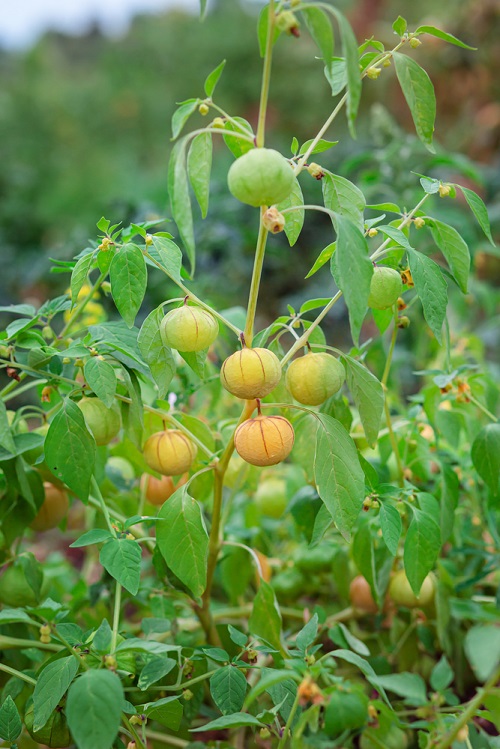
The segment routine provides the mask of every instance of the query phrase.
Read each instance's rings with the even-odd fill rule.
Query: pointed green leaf
[[[260,55],[263,59],[265,57],[269,20],[269,5],[265,5],[262,9],[259,15],[257,27],[257,32],[259,45]],[[275,23],[273,34],[272,44],[274,45],[281,32]]]
[[[330,244],[323,249],[305,278],[307,279],[313,275],[330,260],[336,248],[336,242]]]
[[[247,687],[247,682],[242,672],[231,664],[216,671],[210,679],[210,691],[215,703],[221,712],[226,715],[238,712],[242,709],[245,698]]]
[[[191,267],[191,274],[194,274],[195,262],[195,247],[194,230],[190,196],[189,197],[188,178],[186,164],[186,152],[187,142],[185,138],[176,143],[170,155],[168,171],[168,189],[172,214],[185,248]]]
[[[392,25],[393,30],[398,36],[402,37],[405,32],[406,32],[407,28],[407,22],[403,17],[399,16],[396,20]]]
[[[183,713],[183,707],[179,700],[179,695],[166,697],[145,705],[144,710],[147,717],[158,722],[165,727],[175,731],[179,729]]]
[[[374,444],[377,439],[384,406],[384,393],[380,381],[363,365],[345,354],[342,358],[346,369],[347,383],[359,413],[366,437],[370,445]]]
[[[129,243],[124,245],[114,256],[110,266],[110,273],[111,291],[116,307],[127,325],[132,328],[138,311],[143,301],[147,285],[147,272],[145,259],[139,246]]]
[[[85,672],[73,683],[69,690],[66,706],[66,715],[69,727],[78,749],[110,749],[117,735],[120,726],[122,709],[124,697],[123,689],[120,679],[114,672],[104,669],[93,669]]]
[[[454,36],[437,28],[433,26],[423,25],[418,27],[414,33],[417,34],[426,33],[441,39],[456,46],[471,50],[476,50],[476,48],[468,45],[463,42]]]
[[[238,712],[231,715],[227,715],[209,722],[195,729],[190,729],[191,732],[212,731],[230,728],[230,729],[248,726],[251,727],[264,727],[264,724],[260,722],[257,718],[249,714],[241,712]]]
[[[382,532],[382,537],[387,547],[392,555],[396,556],[402,531],[402,519],[397,509],[386,501],[380,504],[379,520]]]
[[[158,388],[158,397],[163,398],[167,395],[168,389],[176,370],[175,361],[171,350],[163,342],[160,330],[160,326],[163,316],[161,305],[151,312],[145,320],[141,328],[138,338],[138,344],[140,352],[150,369],[154,380]]]
[[[483,480],[486,483],[493,495],[497,496],[500,489],[499,485],[500,473],[500,423],[494,423],[488,425],[481,430],[476,437],[472,445],[471,453],[472,461],[476,470]]]
[[[141,554],[141,547],[135,540],[124,538],[115,538],[109,540],[101,549],[99,557],[99,561],[109,574],[128,591],[131,595],[135,596],[139,590],[140,580]]]
[[[464,647],[467,658],[477,678],[482,682],[486,681],[498,667],[500,663],[500,628],[495,625],[483,625],[479,624],[472,627],[467,633],[465,640]]]
[[[289,197],[277,205],[277,210],[281,212],[286,209],[292,208],[296,209],[290,211],[285,214],[285,226],[284,230],[290,246],[295,244],[302,230],[304,222],[305,212],[302,207],[304,203],[302,191],[298,180],[295,180],[293,189]]]
[[[256,637],[261,638],[272,646],[281,651],[283,651],[281,639],[282,619],[273,588],[265,581],[261,580],[257,593],[254,598],[252,613],[250,617],[248,625],[250,633]]]
[[[156,235],[152,235],[152,247],[149,248],[149,254],[166,269],[167,273],[174,281],[179,282],[181,279],[182,253],[179,247],[170,239]]]
[[[458,185],[454,185],[461,190],[469,206],[485,235],[493,246],[496,246],[492,237],[490,224],[487,209],[482,199],[472,190]]]
[[[70,289],[71,287],[71,294],[72,306],[75,306],[77,302],[78,296],[83,286],[87,281],[88,275],[94,263],[94,253],[92,252],[85,255],[78,260],[72,271]]]
[[[195,112],[199,104],[199,99],[190,99],[181,103],[175,111],[172,117],[172,139],[175,140],[179,135],[190,116]]]
[[[94,439],[87,428],[82,411],[72,400],[66,399],[51,423],[46,437],[44,450],[46,463],[53,474],[65,483],[78,497],[84,501],[88,499],[90,488],[90,483],[94,467],[96,447]]]
[[[33,730],[37,731],[45,725],[68,689],[79,669],[78,661],[73,655],[51,662],[43,669],[38,677],[33,695],[34,715]]]
[[[16,444],[14,440],[14,436],[11,431],[6,407],[2,399],[0,399],[0,446],[4,448],[9,453],[16,456],[17,452]]]
[[[212,97],[214,91],[226,64],[226,60],[223,60],[207,77],[204,84],[204,90],[207,97]]]
[[[325,207],[343,216],[348,218],[361,230],[363,230],[363,213],[366,206],[366,201],[364,196],[360,189],[347,179],[327,171],[322,181],[322,186],[324,202]]]
[[[436,113],[436,101],[433,85],[427,73],[411,57],[398,53],[393,53],[396,72],[399,82],[413,118],[417,134],[429,151],[434,153],[433,139],[434,125]]]
[[[92,357],[86,361],[84,368],[84,376],[90,388],[101,401],[109,408],[113,405],[115,398],[117,381],[116,372],[112,365],[98,357]]]
[[[254,136],[252,128],[249,122],[243,118],[239,117],[233,117],[231,121],[226,121],[224,125],[224,133],[223,138],[224,142],[233,155],[238,158],[254,148],[254,142],[231,136],[231,133],[238,133],[250,136],[253,140]],[[242,127],[237,127],[235,123],[237,123]]]
[[[355,130],[354,125],[358,109],[361,96],[361,78],[359,64],[359,58],[357,41],[351,26],[344,15],[333,6],[330,10],[335,16],[339,25],[340,33],[342,41],[343,53],[346,62],[347,82],[347,116],[349,128],[353,137],[355,137]]]
[[[438,523],[432,516],[418,509],[413,507],[413,517],[408,530],[404,547],[404,565],[407,578],[414,593],[418,596],[422,584],[425,578],[434,566],[441,547],[441,535]]]
[[[138,689],[145,690],[168,674],[176,667],[177,663],[174,659],[167,657],[160,656],[154,658],[146,663],[139,676],[138,683]]]
[[[447,261],[453,275],[462,291],[467,294],[467,286],[470,267],[470,255],[468,246],[461,236],[455,228],[435,219],[427,219],[426,222],[430,227],[433,238],[439,248]]]
[[[11,695],[8,695],[0,708],[0,738],[14,745],[15,740],[19,737],[22,731],[22,723],[15,703]]]
[[[304,6],[301,10],[305,23],[313,39],[321,52],[323,58],[327,63],[333,55],[334,47],[333,31],[330,20],[325,12],[319,8]]]
[[[202,218],[206,217],[208,210],[210,182],[210,178],[212,163],[212,137],[211,133],[200,133],[192,141],[188,154],[187,163],[189,179],[194,193],[201,210]]]
[[[408,256],[410,268],[417,293],[422,303],[424,317],[439,343],[442,341],[442,327],[446,314],[448,295],[446,282],[439,266],[431,259],[419,252],[410,252]]]

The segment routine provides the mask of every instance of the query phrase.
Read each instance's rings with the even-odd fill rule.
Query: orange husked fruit
[[[171,429],[158,432],[150,436],[144,445],[143,452],[145,460],[150,468],[166,476],[177,476],[189,470],[196,456],[197,448],[195,444],[179,430]]]
[[[267,416],[259,415],[251,419],[248,419],[239,426],[235,434],[235,448],[239,455],[248,463],[258,466],[267,466],[274,465],[284,460],[291,452],[294,442],[294,431],[290,422],[282,416]]]

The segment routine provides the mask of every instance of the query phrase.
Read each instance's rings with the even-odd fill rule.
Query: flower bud
[[[284,230],[285,223],[285,219],[283,215],[278,211],[276,207],[271,207],[266,210],[262,218],[264,227],[269,231],[274,234],[278,233]]]
[[[211,127],[217,129],[224,129],[225,124],[224,119],[220,117],[215,117],[211,124]]]
[[[307,170],[311,176],[320,181],[325,175],[323,168],[319,164],[312,162],[308,165]]]
[[[425,220],[421,217],[416,217],[414,220],[414,224],[416,228],[416,229],[420,229],[424,227],[425,225]]]
[[[209,108],[207,104],[203,102],[203,103],[200,104],[198,110],[200,115],[205,116],[209,113]]]
[[[386,58],[383,62],[383,67],[387,67],[386,68],[391,66],[391,60],[388,58]]]
[[[109,654],[104,657],[104,663],[105,667],[109,669],[114,670],[117,668],[117,661],[115,657],[115,656]]]
[[[262,739],[266,739],[270,737],[272,735],[271,734],[268,728],[265,727],[260,729],[259,734]]]
[[[146,234],[145,241],[145,245],[148,246],[152,245],[153,243],[153,238],[150,234]]]
[[[44,339],[48,342],[52,341],[55,337],[54,333],[52,329],[49,325],[47,325],[43,327],[42,331],[42,335]]]
[[[370,228],[368,232],[368,236],[370,237],[374,237],[377,236],[378,232],[379,231],[375,228]]]
[[[71,358],[69,357],[65,357],[62,359],[62,363],[65,365],[70,364],[71,362]]]
[[[398,311],[402,311],[407,308],[407,306],[403,298],[401,297],[399,297],[397,301],[397,307]]]
[[[414,37],[412,37],[409,41],[409,43],[412,48],[416,48],[420,46],[422,43],[418,38]]]
[[[111,293],[111,286],[110,282],[106,281],[105,281],[101,284],[101,288],[104,293],[107,294]]]
[[[439,194],[441,198],[444,198],[449,196],[451,192],[451,186],[449,185],[440,184],[439,189]]]
[[[379,68],[375,66],[370,66],[366,71],[366,76],[371,79],[374,80],[378,79],[381,73],[381,68]]]
[[[407,329],[410,325],[410,319],[406,316],[401,316],[398,320],[398,328],[403,329]]]
[[[299,27],[300,27],[298,20],[294,13],[291,11],[283,11],[278,13],[276,17],[276,24],[277,28],[281,31],[297,37],[300,35]]]
[[[188,689],[184,689],[186,690],[183,690],[182,695],[183,699],[187,701],[190,701],[193,697],[194,696],[192,691]]]
[[[47,403],[51,401],[51,397],[53,390],[53,388],[49,386],[45,386],[42,390],[41,395],[41,401],[43,402],[47,402]]]
[[[407,286],[409,288],[413,288],[414,284],[411,272],[409,268],[401,272],[401,277],[403,284]]]
[[[51,628],[49,624],[44,624],[40,626],[39,632],[41,637],[49,637],[49,641],[50,640],[51,630]]]
[[[10,353],[10,349],[9,347],[4,345],[0,345],[0,358],[6,359],[9,357]]]

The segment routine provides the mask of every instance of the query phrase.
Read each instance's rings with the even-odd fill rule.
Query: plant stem
[[[61,646],[51,643],[42,643],[37,640],[14,638],[2,635],[0,637],[0,650],[17,649],[32,648],[32,647],[43,650],[54,652],[58,652],[62,649]]]
[[[117,580],[115,590],[115,595],[114,610],[113,623],[111,643],[111,647],[110,652],[114,653],[116,649],[119,625],[120,620],[121,602],[121,598],[122,588],[121,584]]]
[[[328,129],[340,111],[347,100],[347,94],[345,94],[339,101],[334,109],[302,157],[297,163],[294,171],[296,176],[298,176],[304,167],[310,155],[319,141]]]
[[[146,730],[145,733],[146,737],[151,739],[156,740],[174,747],[184,747],[188,746],[190,742],[188,742],[182,739],[154,731]]]
[[[384,409],[387,426],[392,448],[396,459],[398,471],[398,483],[402,488],[404,485],[404,470],[395,434],[393,430],[389,406],[387,396],[388,394],[387,385],[397,338],[398,326],[397,327],[398,313],[397,306],[394,304],[394,315],[393,328],[390,345],[383,374],[381,382],[384,393]]]
[[[25,386],[14,394],[10,395],[16,389],[22,381],[27,376],[25,373],[21,373],[19,381],[12,379],[0,392],[0,398],[5,401],[9,399],[4,396],[9,395],[11,397],[15,397],[24,390],[29,389]],[[30,388],[33,383],[29,383]],[[10,362],[8,366],[11,366]]]
[[[299,338],[292,346],[282,359],[281,362],[282,366],[288,362],[293,357],[296,352],[306,345],[306,344],[312,331],[318,326],[334,305],[342,296],[342,292],[338,291],[335,295],[311,324],[310,326]]]
[[[265,140],[265,127],[270,83],[272,60],[272,54],[274,38],[275,16],[275,7],[274,0],[270,0],[268,11],[268,22],[266,44],[263,72],[262,77],[258,123],[256,138],[256,147],[263,147]]]
[[[287,742],[288,737],[290,734],[290,730],[299,704],[300,694],[298,690],[291,708],[290,713],[277,748],[278,749],[283,749]]]
[[[36,680],[29,676],[7,665],[0,662],[0,670],[24,681],[32,685],[36,685]]]
[[[469,394],[468,397],[471,403],[472,403],[482,411],[489,419],[495,423],[498,423],[498,418],[491,412],[473,396]]]
[[[247,316],[244,334],[245,338],[245,344],[250,348],[252,344],[254,326],[259,290],[268,232],[264,226],[261,212],[260,223],[254,262],[251,284],[247,309]]]

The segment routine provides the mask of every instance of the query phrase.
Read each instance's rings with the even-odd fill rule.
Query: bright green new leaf
[[[413,118],[417,135],[431,153],[434,153],[433,139],[434,125],[436,113],[436,102],[434,88],[428,74],[411,58],[396,51],[393,55],[397,77]]]
[[[381,503],[380,507],[379,518],[383,540],[392,555],[396,556],[402,531],[402,520],[400,514],[394,506],[385,501]]]
[[[407,28],[407,22],[403,17],[399,16],[392,25],[393,30],[398,36],[402,37],[405,32],[406,32]]]
[[[283,210],[292,208],[295,210],[291,210],[285,214],[285,226],[284,230],[290,246],[295,244],[301,232],[304,223],[305,211],[302,207],[304,203],[302,192],[299,182],[295,180],[293,189],[289,197],[276,206],[281,213]]]
[[[175,140],[182,130],[185,124],[190,117],[196,110],[200,103],[198,99],[189,99],[180,104],[172,116],[172,139]]]
[[[94,253],[92,252],[85,255],[78,260],[72,272],[70,285],[72,305],[74,307],[77,302],[79,294],[83,286],[87,281],[88,275],[94,264]]]
[[[207,77],[204,84],[204,90],[207,97],[211,98],[226,64],[226,60],[223,60]]]
[[[143,301],[147,285],[147,270],[144,256],[140,248],[132,243],[124,244],[113,258],[110,267],[110,280],[113,299],[120,314],[128,327],[132,328],[138,311]]]
[[[69,689],[66,706],[66,715],[71,733],[79,749],[110,749],[118,733],[121,719],[122,706],[124,698],[123,688],[119,677],[111,671],[104,669],[93,669],[85,672],[75,681]]]
[[[461,190],[469,206],[485,235],[493,246],[496,246],[492,237],[490,223],[486,207],[482,199],[472,190],[458,185],[454,185]]]
[[[187,140],[184,138],[176,143],[170,155],[168,171],[168,190],[172,214],[185,248],[191,267],[191,275],[195,269],[195,247],[194,230],[186,164],[186,154]]]
[[[102,548],[99,556],[99,560],[108,573],[130,593],[135,596],[139,590],[140,578],[141,554],[141,547],[135,540],[124,538],[115,538],[108,541]]]
[[[323,249],[305,278],[307,279],[313,275],[330,260],[332,256],[336,249],[336,242],[329,244],[329,245]]]
[[[436,37],[454,45],[466,49],[473,50],[477,49],[468,45],[463,42],[454,36],[437,28],[433,26],[426,25],[422,25],[416,29],[415,34],[427,33],[428,34]]]

